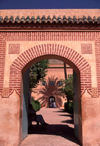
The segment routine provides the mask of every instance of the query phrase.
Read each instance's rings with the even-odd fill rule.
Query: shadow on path
[[[58,115],[61,116],[66,116],[71,118],[72,119],[68,120],[61,121],[61,123],[65,123],[74,124],[73,114],[67,114],[69,113],[65,114],[67,113],[63,110],[65,109],[61,109],[57,111],[52,111],[54,112],[65,113],[63,114]]]
[[[70,117],[70,120],[66,120],[60,122],[62,123],[65,123],[74,124],[74,122],[73,115],[69,114],[71,115],[58,115],[61,116],[65,116]]]
[[[78,140],[75,138],[74,133],[74,129],[68,126],[69,125],[64,125],[60,124],[62,125],[58,124],[60,125],[48,125],[46,126],[46,130],[41,130],[41,126],[39,126],[38,131],[36,125],[33,125],[29,127],[29,134],[41,134],[44,135],[42,134],[49,135],[53,135],[60,136],[73,142],[80,145]]]
[[[37,113],[43,115],[43,118],[44,116],[47,122],[48,120],[48,123],[52,123],[44,127],[47,129],[43,130],[42,131],[40,124],[38,130],[37,129],[36,123],[30,126],[28,130],[29,135],[39,135],[40,138],[40,135],[48,135],[49,138],[45,139],[43,139],[43,141],[48,140],[50,140],[50,135],[52,139],[52,136],[59,136],[55,140],[59,139],[58,142],[60,139],[60,137],[64,138],[62,143],[66,145],[69,144],[67,145],[73,144],[70,146],[75,145],[80,146],[80,143],[79,142],[74,135],[74,129],[73,114],[70,114],[64,111],[64,109],[60,109],[56,108],[52,109],[46,108],[48,109],[41,109],[41,111]],[[57,144],[59,145],[60,144],[61,146],[61,143]],[[51,139],[50,143],[52,141]]]

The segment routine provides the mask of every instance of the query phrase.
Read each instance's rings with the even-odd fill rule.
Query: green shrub
[[[35,111],[36,112],[40,110],[41,106],[40,102],[37,100],[33,100],[32,98],[32,104],[33,108]]]
[[[64,104],[64,108],[66,112],[73,114],[73,102],[65,102]]]
[[[73,100],[73,75],[69,75],[68,78],[69,79],[63,80],[63,85],[61,91],[62,89],[62,94],[63,92],[66,96],[68,102],[70,102],[70,100]]]

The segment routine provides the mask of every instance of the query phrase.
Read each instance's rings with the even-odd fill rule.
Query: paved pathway
[[[63,109],[55,108],[43,108],[36,114],[42,114],[46,122],[50,124],[46,126],[46,130],[41,130],[41,126],[40,125],[38,132],[36,129],[36,124],[37,123],[33,122],[33,127],[32,125],[29,129],[29,133],[28,135],[22,143],[21,146],[80,146],[80,145],[77,139],[75,138],[74,133],[73,116],[71,114],[64,112],[63,113]]]

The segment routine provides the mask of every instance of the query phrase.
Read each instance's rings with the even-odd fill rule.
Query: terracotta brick
[[[100,114],[98,114],[100,109],[99,101],[100,91],[100,35],[100,31],[84,31],[69,31],[61,30],[57,29],[56,31],[50,30],[31,31],[31,27],[29,31],[9,31],[1,31],[0,34],[0,100],[1,104],[6,105],[3,101],[7,98],[7,100],[5,103],[11,101],[15,104],[15,109],[19,116],[15,119],[15,123],[18,123],[16,134],[18,138],[14,137],[15,141],[18,141],[14,145],[18,146],[20,141],[21,133],[20,129],[22,128],[20,123],[22,118],[21,111],[22,110],[19,103],[19,99],[22,103],[21,90],[21,82],[22,72],[24,73],[29,66],[36,61],[39,61],[40,57],[45,60],[45,56],[50,57],[55,57],[56,59],[60,59],[64,61],[70,65],[76,72],[78,77],[78,84],[81,91],[82,99],[82,102],[80,96],[79,98],[80,102],[78,103],[79,113],[78,112],[79,118],[79,132],[81,136],[80,141],[83,146],[94,145],[99,145],[98,139],[100,139],[99,133],[95,138],[96,132],[95,130],[96,126],[96,121],[100,121]],[[100,12],[96,10],[92,11],[91,15],[92,17],[95,12],[96,17]],[[37,15],[36,10],[32,11],[30,9],[30,15]],[[38,10],[39,14],[41,15],[47,10]],[[93,134],[89,131],[89,129],[92,129],[94,134],[94,138],[91,138]],[[61,15],[65,14],[65,10],[60,10]],[[8,71],[8,78],[4,76],[6,71]],[[92,119],[95,121],[94,126],[95,128],[93,129]],[[94,78],[93,74],[95,69],[96,73],[96,77]],[[5,12],[1,10],[0,11],[5,17]],[[4,112],[8,110],[5,106],[5,109],[2,107]],[[19,13],[17,14],[23,15],[18,10],[15,11]],[[13,137],[9,131],[7,135]],[[9,17],[12,13],[8,10]],[[27,14],[23,9],[23,14],[27,15]],[[87,15],[90,14],[89,10],[87,10]],[[54,9],[51,13],[51,17],[53,15]],[[84,10],[81,12],[79,11],[82,16]],[[13,48],[8,46],[13,44]],[[14,48],[18,44],[19,48]],[[6,122],[10,123],[8,119],[8,122],[6,116]],[[4,129],[4,127],[0,127],[0,130]],[[12,141],[11,140],[8,144],[11,145]],[[9,112],[12,115],[13,110]],[[13,106],[9,103],[10,108]],[[14,18],[16,14],[13,10],[14,14]],[[95,68],[94,62],[96,64],[96,70]],[[58,14],[58,9],[55,13]],[[71,16],[73,12],[70,11]],[[78,10],[76,14],[78,17]],[[75,48],[73,44],[77,45],[77,48],[75,45]],[[95,114],[96,119],[93,118]],[[18,103],[14,102],[15,99]],[[66,12],[70,12],[67,9]],[[85,132],[87,128],[88,132]],[[4,146],[8,145],[5,143]],[[72,10],[75,12],[77,10]],[[96,103],[93,105],[94,101]],[[27,43],[27,46],[24,44]],[[95,54],[92,52],[95,51]],[[94,71],[93,68],[93,64],[94,66]],[[6,82],[8,83],[6,86]],[[11,96],[12,100],[10,100]],[[19,107],[17,107],[17,103]],[[82,46],[85,45],[85,47]],[[89,60],[91,58],[93,59]],[[96,60],[96,62],[93,61]],[[13,128],[16,129],[16,127]],[[28,47],[29,44],[29,49]],[[100,128],[99,124],[98,125]],[[13,125],[8,125],[11,126]],[[10,132],[9,128],[8,129]]]

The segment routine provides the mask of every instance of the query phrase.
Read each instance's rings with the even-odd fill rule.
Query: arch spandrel
[[[33,60],[34,59],[38,60],[36,58],[43,56],[45,56],[46,59],[46,55],[49,56],[47,55],[51,56],[52,59],[52,56],[58,56],[58,58],[60,57],[64,59],[65,62],[67,61],[65,59],[67,59],[68,63],[72,68],[74,66],[72,65],[77,66],[73,68],[76,70],[77,73],[77,69],[76,68],[80,69],[78,70],[83,70],[85,66],[86,67],[87,66],[88,68],[89,64],[88,63],[79,53],[72,49],[62,45],[56,44],[41,44],[43,45],[39,45],[27,50],[20,55],[19,56],[13,63],[12,65],[20,69],[23,69],[25,66],[27,64]]]

